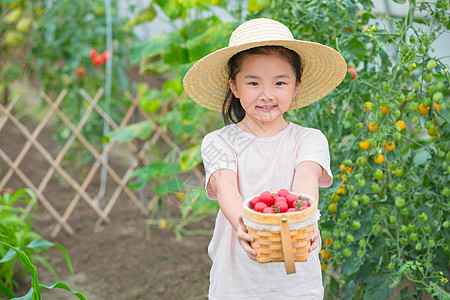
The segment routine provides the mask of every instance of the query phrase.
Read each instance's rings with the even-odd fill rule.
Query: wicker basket
[[[284,262],[287,274],[295,273],[295,262],[303,262],[308,259],[309,249],[311,244],[310,240],[313,234],[315,224],[320,216],[317,208],[318,204],[314,197],[303,194],[290,193],[300,196],[303,200],[307,200],[311,205],[309,208],[301,211],[285,213],[269,214],[260,213],[255,211],[250,208],[250,202],[255,196],[248,199],[243,202],[243,219],[249,233],[254,239],[252,246],[257,252],[257,261],[261,263],[278,262]]]

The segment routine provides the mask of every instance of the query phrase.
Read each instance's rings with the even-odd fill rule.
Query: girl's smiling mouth
[[[256,106],[257,109],[262,112],[268,112],[273,110],[278,106],[276,105],[259,105],[261,106]]]

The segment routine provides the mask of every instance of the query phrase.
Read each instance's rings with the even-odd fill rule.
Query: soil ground
[[[68,250],[75,272],[71,274],[59,249],[53,248],[47,250],[47,259],[61,277],[57,279],[38,262],[39,283],[46,285],[51,285],[58,281],[66,283],[72,290],[83,293],[89,300],[104,299],[207,299],[209,272],[211,263],[207,253],[207,246],[211,236],[185,236],[181,242],[177,241],[172,231],[168,228],[151,227],[149,239],[146,235],[146,218],[126,196],[122,195],[110,212],[111,223],[95,227],[97,218],[83,200],[77,205],[75,213],[68,221],[76,233],[72,236],[61,230],[56,238],[51,238],[50,234],[55,224],[54,220],[42,205],[34,212],[35,216],[32,220],[33,229],[45,239],[60,244]],[[1,149],[13,158],[20,152],[25,142],[24,137],[12,123],[8,122],[0,132]],[[43,157],[32,147],[20,166],[21,170],[30,176],[32,181],[39,183],[39,177],[50,167]],[[60,200],[53,204],[60,213],[64,211],[67,201],[73,193],[71,189],[58,180],[52,180],[45,190],[46,197]],[[42,291],[42,298],[50,300],[78,299],[67,291],[61,290]],[[51,139],[52,132],[47,129],[39,136],[39,141],[54,154],[58,147]],[[18,277],[19,286],[15,296],[24,296],[30,287],[30,277]],[[212,230],[214,218],[209,218],[195,225],[195,229]],[[6,186],[15,189],[26,186],[14,175]],[[0,167],[4,176],[8,169],[6,163],[0,160]],[[36,126],[31,119],[26,124],[32,129]]]

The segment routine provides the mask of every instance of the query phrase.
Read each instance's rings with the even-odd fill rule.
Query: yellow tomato
[[[388,112],[388,107],[387,106],[381,107],[383,106],[379,106],[379,107],[383,114],[387,114]]]
[[[364,142],[360,142],[360,146],[362,150],[365,150],[369,149],[370,145],[370,143],[366,140],[362,141]]]
[[[377,130],[378,132],[378,124],[376,124],[372,126],[370,123],[368,126],[370,131],[376,132]]]
[[[438,103],[434,102],[434,106],[436,111],[439,111],[440,109],[440,105]]]
[[[401,120],[398,120],[396,123],[397,127],[398,125],[401,131],[402,130],[405,128],[405,122]]]
[[[425,107],[422,103],[419,106],[419,111],[418,111],[420,115],[425,115],[429,112],[430,108],[429,106]]]
[[[392,141],[387,141],[386,140],[385,145],[386,150],[390,152],[394,150],[395,148],[395,143]]]
[[[370,110],[371,104],[372,103],[368,101],[364,103],[364,110],[367,112],[371,111]]]
[[[384,156],[380,153],[378,154],[374,157],[374,159],[375,163],[379,164],[383,163],[384,160]]]

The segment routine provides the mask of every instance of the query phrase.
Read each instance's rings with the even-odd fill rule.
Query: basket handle
[[[290,232],[289,225],[287,221],[286,217],[281,217],[280,220],[280,229],[282,245],[283,252],[284,258],[284,262],[287,275],[288,274],[296,273],[295,265],[295,261],[293,248],[292,241],[290,236]]]

